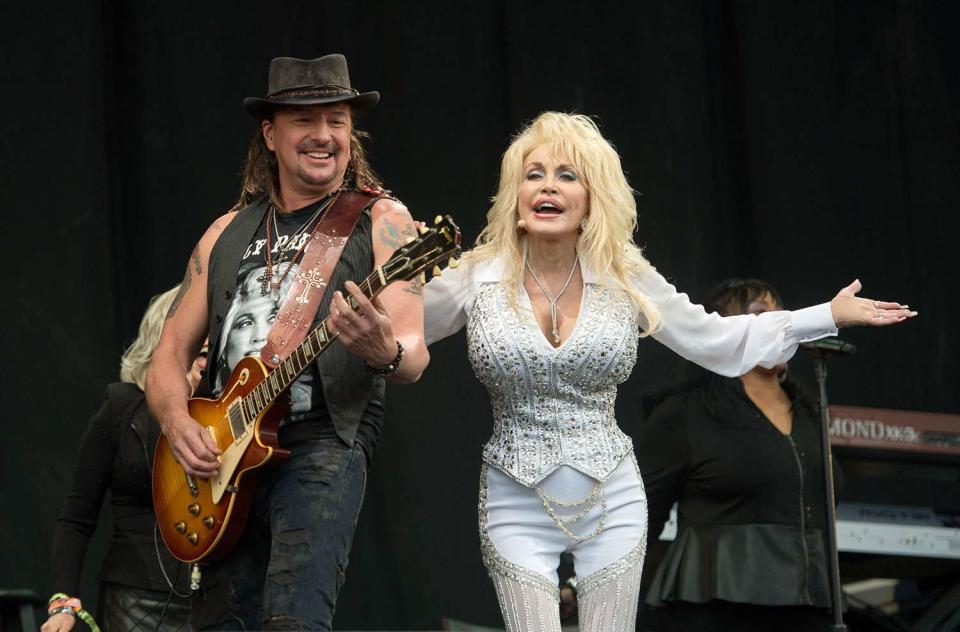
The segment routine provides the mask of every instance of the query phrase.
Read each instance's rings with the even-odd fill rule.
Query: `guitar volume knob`
[[[186,526],[185,522],[181,521],[179,521],[175,523],[174,527],[177,532],[183,535],[186,531]]]
[[[197,503],[193,503],[188,507],[188,511],[194,516],[198,516],[200,512],[201,509],[199,504]]]
[[[211,514],[203,519],[203,525],[209,529],[213,528],[215,524],[215,519]]]
[[[188,534],[187,534],[186,538],[192,545],[196,545],[198,541],[198,535],[195,531]]]

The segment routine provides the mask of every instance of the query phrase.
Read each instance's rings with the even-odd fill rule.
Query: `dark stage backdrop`
[[[858,276],[868,296],[908,300],[921,317],[896,329],[845,332],[862,352],[831,369],[831,397],[837,403],[959,413],[956,252],[953,215],[960,204],[957,151],[960,146],[960,6],[953,2],[812,0],[805,2],[668,1],[623,3],[449,3],[422,9],[415,3],[344,2],[193,2],[105,0],[99,2],[15,3],[3,10],[2,119],[3,287],[8,296],[2,327],[3,441],[0,514],[0,587],[23,586],[47,593],[50,534],[73,468],[76,442],[117,371],[118,354],[131,341],[148,298],[179,281],[189,253],[207,224],[233,205],[246,143],[256,126],[239,101],[264,92],[269,58],[280,55],[312,57],[336,50],[347,54],[356,87],[382,91],[382,104],[360,123],[373,134],[372,160],[388,184],[419,218],[451,212],[472,241],[481,227],[504,147],[522,122],[548,108],[594,114],[618,148],[639,201],[639,241],[662,273],[697,299],[725,276],[749,275],[771,280],[793,307],[821,302]],[[475,514],[480,447],[490,430],[488,402],[467,365],[462,334],[432,347],[432,365],[418,385],[390,388],[388,421],[372,475],[337,619],[339,629],[436,628],[442,615],[491,624],[498,621],[494,594],[481,567]],[[653,341],[642,341],[638,367],[621,391],[618,417],[628,432],[638,423],[638,398],[673,371],[676,361]],[[95,596],[92,580],[105,535],[87,565],[84,599]],[[808,376],[809,364],[798,358],[793,371]]]

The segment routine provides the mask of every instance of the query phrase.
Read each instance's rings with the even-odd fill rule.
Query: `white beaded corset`
[[[504,283],[481,284],[467,323],[468,353],[473,370],[490,394],[493,411],[493,433],[483,449],[484,460],[531,488],[563,464],[603,481],[632,449],[632,441],[617,427],[614,412],[617,385],[628,377],[635,363],[639,323],[637,311],[626,293],[589,283],[585,284],[578,320],[569,338],[556,350],[549,344],[532,316],[526,294],[521,295],[520,313],[512,304]]]

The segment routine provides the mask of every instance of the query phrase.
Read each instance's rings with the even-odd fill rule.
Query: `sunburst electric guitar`
[[[328,326],[328,317],[283,361],[272,371],[257,357],[246,357],[235,366],[219,399],[192,398],[189,402],[189,414],[208,431],[223,452],[218,474],[207,480],[189,476],[175,459],[166,438],[161,436],[155,452],[152,473],[153,499],[159,530],[168,549],[179,560],[190,563],[213,560],[227,553],[242,533],[254,493],[257,474],[266,466],[278,464],[289,456],[289,452],[277,444],[277,427],[287,411],[287,393],[291,384],[338,337]],[[399,249],[359,285],[364,295],[372,299],[392,282],[437,276],[445,265],[455,265],[460,252],[460,233],[451,218],[437,216],[434,226],[421,228],[419,237]],[[349,294],[346,299],[353,309],[357,308],[356,301]]]

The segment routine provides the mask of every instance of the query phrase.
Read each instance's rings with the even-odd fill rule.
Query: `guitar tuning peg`
[[[460,264],[460,260],[456,258],[452,257],[450,257],[448,262],[448,266],[452,269],[457,269]]]
[[[416,240],[417,239],[413,236],[407,236],[405,239],[405,244],[409,244]]]
[[[434,278],[435,277],[439,277],[443,274],[441,268],[437,265],[435,265],[432,272]]]
[[[434,223],[438,225],[442,223],[443,219],[441,215],[437,215],[435,218]]]
[[[419,280],[421,285],[426,285],[427,281],[425,272],[421,272],[419,276]]]
[[[430,228],[429,230],[426,226],[420,226],[418,229],[420,235],[423,235],[429,232]]]

